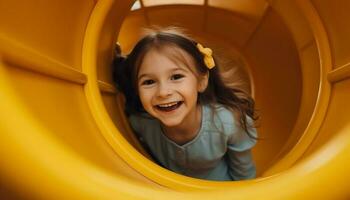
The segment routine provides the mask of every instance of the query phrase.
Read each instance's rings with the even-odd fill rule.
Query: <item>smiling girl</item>
[[[247,94],[238,88],[232,87],[230,83],[225,83],[212,55],[212,50],[203,46],[182,33],[169,29],[155,31],[141,39],[135,46],[130,54],[125,57],[117,56],[114,61],[114,79],[118,88],[123,92],[126,98],[126,112],[131,126],[159,164],[168,169],[180,174],[196,178],[225,181],[234,180],[250,179],[255,177],[256,171],[251,152],[251,148],[256,144],[257,133],[253,123],[257,119],[254,107],[254,100]]]

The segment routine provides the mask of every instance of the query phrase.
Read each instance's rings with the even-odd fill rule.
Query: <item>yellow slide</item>
[[[45,1],[0,0],[0,199],[223,199],[350,199],[349,181],[350,157],[350,39],[349,13],[350,1],[344,0],[165,0],[59,0]],[[110,67],[115,41],[120,42],[123,52],[128,52],[139,35],[140,27],[151,25],[178,25],[190,30],[193,35],[214,49],[214,53],[222,56],[222,62],[230,63],[229,58],[234,57],[242,64],[250,92],[254,95],[261,117],[259,132],[261,139],[253,150],[259,176],[253,181],[221,182],[199,180],[179,175],[165,169],[152,162],[133,136],[123,114],[123,99],[113,86]]]

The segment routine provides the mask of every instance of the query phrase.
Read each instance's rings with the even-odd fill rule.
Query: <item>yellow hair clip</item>
[[[200,52],[204,55],[204,62],[208,69],[212,69],[215,65],[214,58],[213,60],[212,54],[212,50],[209,48],[204,48],[201,44],[197,43],[197,47]]]

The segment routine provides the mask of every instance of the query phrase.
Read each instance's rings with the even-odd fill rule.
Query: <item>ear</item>
[[[198,92],[202,93],[200,92],[202,92],[207,88],[208,84],[209,76],[209,72],[207,72],[206,75],[200,77],[200,79],[198,83]]]

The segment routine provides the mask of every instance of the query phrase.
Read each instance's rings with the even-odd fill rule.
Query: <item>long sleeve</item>
[[[229,141],[227,152],[229,168],[229,172],[233,180],[242,180],[255,178],[256,174],[256,169],[254,161],[252,156],[251,149],[256,143],[256,139],[249,137],[247,133],[240,127],[232,136]],[[250,128],[249,131],[254,137],[258,136],[255,128]]]
[[[229,173],[233,180],[242,180],[255,178],[256,174],[256,170],[255,165],[252,158],[251,150],[246,150],[242,152],[237,152],[229,149],[228,153],[228,157],[230,170]]]

